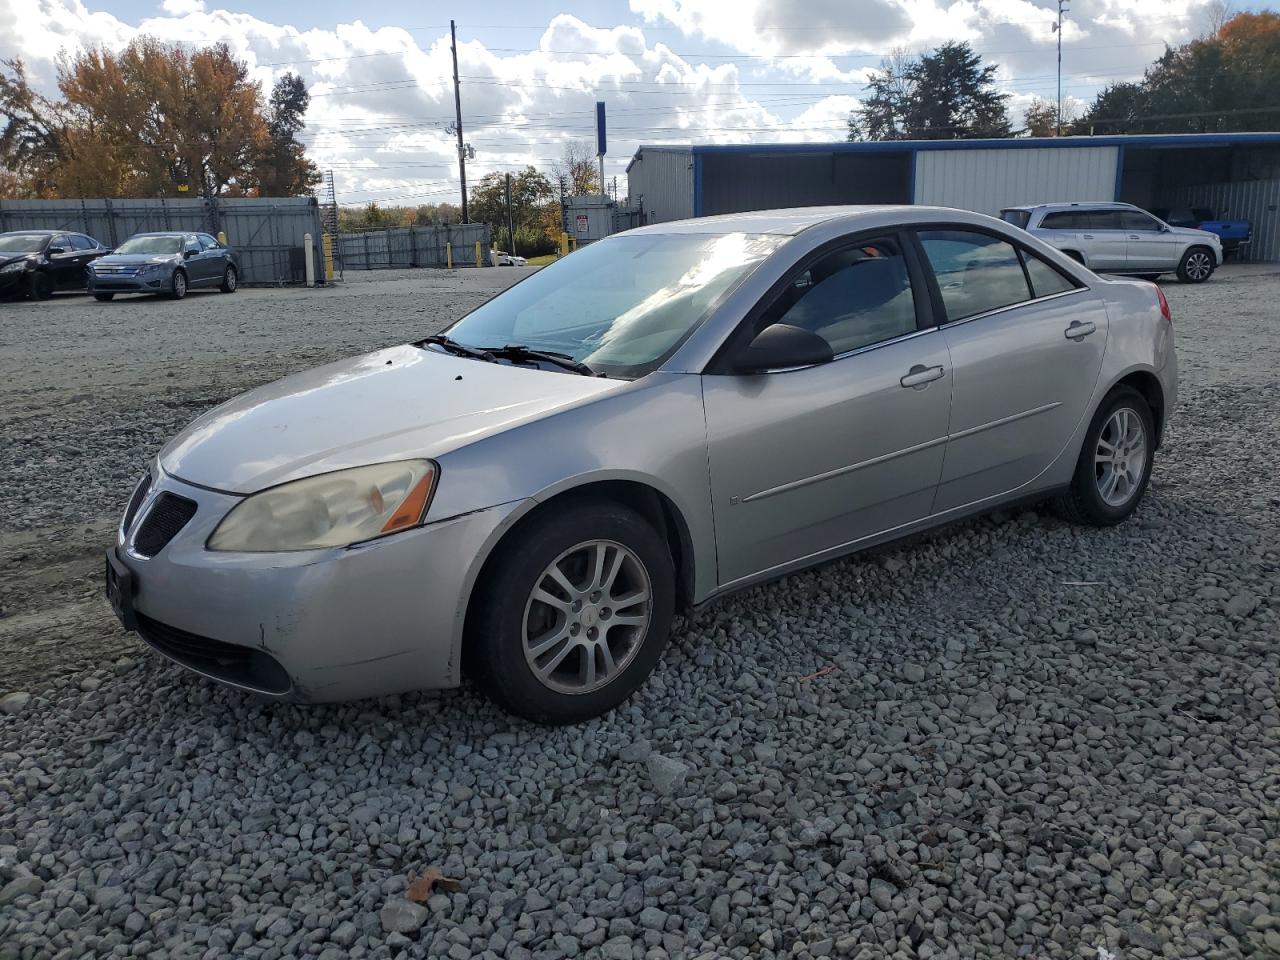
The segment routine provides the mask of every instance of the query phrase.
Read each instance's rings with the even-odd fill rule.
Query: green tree
[[[899,53],[883,62],[880,70],[868,82],[872,95],[849,119],[849,139],[889,140],[906,139],[962,139],[1009,136],[1010,128],[1006,104],[1008,96],[995,89],[996,65],[983,65],[981,57],[965,42],[950,41],[915,59]]]
[[[310,96],[301,77],[287,72],[273,86],[266,116],[267,142],[259,162],[256,191],[259,196],[293,196],[307,194],[321,179],[315,164],[306,158],[303,146],[296,137],[304,127]]]
[[[557,194],[548,178],[533,167],[529,166],[517,174],[512,175],[511,192],[512,219],[517,232],[516,245],[522,252],[527,252],[519,239],[536,236],[549,243],[541,211]],[[496,243],[503,247],[509,242],[506,203],[506,176],[499,173],[488,173],[471,190],[469,212],[472,222],[489,224]]]
[[[1036,96],[1024,114],[1024,132],[1030,137],[1052,137],[1056,135],[1058,121],[1056,104]]]

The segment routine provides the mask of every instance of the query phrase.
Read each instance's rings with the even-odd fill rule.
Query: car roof
[[[796,235],[814,226],[839,222],[852,231],[864,226],[872,228],[898,223],[924,223],[940,221],[980,223],[991,221],[987,216],[955,208],[902,204],[892,205],[850,205],[790,208],[717,215],[650,225],[626,231],[624,235],[645,234],[721,234],[734,233]]]
[[[183,237],[195,234],[206,233],[206,231],[196,230],[188,230],[184,231],[168,231],[148,232],[138,233],[131,235],[130,240],[134,237]]]
[[[43,235],[47,236],[56,234],[67,233],[78,233],[78,231],[66,230],[32,229],[9,230],[0,234],[0,236],[23,235],[23,236],[38,235]]]
[[[1076,202],[1062,201],[1028,205],[1016,205],[1002,208],[1002,210],[1033,211],[1042,210],[1103,209],[1140,209],[1129,203],[1113,201],[1088,201]]]

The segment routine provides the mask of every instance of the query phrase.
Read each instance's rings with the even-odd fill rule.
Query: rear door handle
[[[1094,235],[1088,234],[1081,234],[1082,239],[1086,239],[1090,240],[1095,239]]]
[[[944,370],[942,366],[926,367],[922,365],[914,365],[909,372],[900,379],[901,386],[905,388],[923,389],[928,383],[940,379],[944,376]]]
[[[1097,331],[1096,324],[1091,321],[1073,321],[1064,332],[1065,337],[1077,342]]]

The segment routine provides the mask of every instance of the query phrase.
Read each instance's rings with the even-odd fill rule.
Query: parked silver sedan
[[[202,416],[161,451],[134,492],[107,560],[107,592],[123,622],[165,655],[211,678],[273,697],[321,701],[459,684],[464,670],[504,708],[541,722],[574,722],[610,710],[641,685],[660,657],[675,612],[784,574],[1012,502],[1054,498],[1069,519],[1102,526],[1126,519],[1142,499],[1177,387],[1169,307],[1154,284],[1102,278],[1027,233],[987,216],[930,207],[845,207],[746,214],[651,226],[595,243],[526,278],[438,335],[306,372],[250,392]]]

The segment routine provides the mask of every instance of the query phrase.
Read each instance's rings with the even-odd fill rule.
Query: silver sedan
[[[661,656],[674,613],[771,578],[1013,502],[1053,499],[1069,519],[1099,526],[1123,521],[1140,504],[1176,393],[1176,363],[1168,305],[1158,287],[1142,281],[1101,279],[1048,245],[996,219],[949,209],[887,206],[806,209],[738,215],[645,227],[587,246],[491,299],[440,335],[315,369],[247,393],[200,417],[158,454],[133,494],[107,559],[107,593],[123,622],[166,656],[210,678],[272,697],[324,701],[459,684],[463,671],[504,708],[540,722],[574,722],[611,710],[642,684]]]

